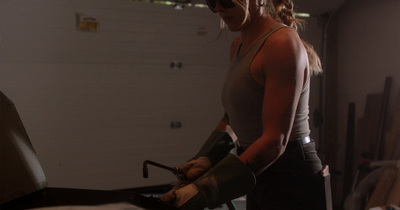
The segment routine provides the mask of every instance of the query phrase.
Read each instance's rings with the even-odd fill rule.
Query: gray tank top
[[[268,37],[276,31],[287,26],[281,24],[277,24],[270,28],[268,32],[256,40],[248,50],[239,56],[238,53],[239,46],[231,62],[230,68],[225,80],[222,91],[222,102],[225,110],[228,115],[230,124],[238,138],[239,142],[244,149],[246,149],[256,140],[262,135],[262,110],[264,91],[264,87],[258,84],[252,77],[250,73],[250,66],[253,59],[265,42]],[[302,91],[296,112],[294,122],[289,140],[294,140],[303,138],[309,135],[310,131],[308,122],[309,106],[308,108],[309,92],[309,75]]]

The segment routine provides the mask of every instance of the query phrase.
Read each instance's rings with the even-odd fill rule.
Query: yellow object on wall
[[[77,25],[77,29],[80,31],[84,31],[93,32],[97,31],[98,26],[98,22],[96,18],[88,16],[87,16],[80,14],[77,13],[76,15]]]

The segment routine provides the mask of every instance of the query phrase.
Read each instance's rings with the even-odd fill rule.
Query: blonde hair
[[[298,27],[303,28],[305,21],[295,17],[295,13],[293,9],[294,5],[292,0],[268,0],[268,6],[270,15],[276,20],[281,22],[292,28],[297,31]],[[302,41],[307,51],[309,62],[310,70],[312,75],[317,75],[322,73],[322,67],[320,59],[318,55],[315,51],[312,46],[303,40]]]
[[[290,27],[296,31],[299,28],[303,28],[305,21],[295,17],[295,13],[293,9],[294,5],[292,0],[264,0],[268,2],[266,5],[268,9],[267,10],[274,19]],[[305,48],[308,56],[310,71],[312,75],[317,75],[322,73],[322,68],[321,61],[318,55],[312,46],[303,40],[302,41]],[[244,22],[249,14],[248,9],[250,0],[232,0],[236,5],[242,8],[245,13],[245,17]],[[225,27],[225,24],[221,18],[221,29]],[[259,5],[261,6],[265,4]]]

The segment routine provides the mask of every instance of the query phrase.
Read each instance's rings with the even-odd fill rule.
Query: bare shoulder
[[[256,58],[259,64],[259,70],[265,75],[273,75],[281,77],[292,78],[288,75],[301,74],[307,68],[308,62],[307,53],[303,44],[297,32],[292,29],[288,28],[282,28],[270,36],[266,41]]]
[[[270,36],[266,41],[260,52],[269,64],[273,63],[277,64],[281,64],[285,66],[290,65],[295,65],[291,67],[294,67],[304,69],[304,68],[308,61],[307,57],[307,53],[305,49],[304,45],[297,32],[290,28],[282,28]]]
[[[304,49],[304,46],[297,32],[290,28],[282,28],[274,33],[266,40],[265,47],[269,49],[268,51],[273,51],[277,52],[284,51],[291,51],[299,53]]]

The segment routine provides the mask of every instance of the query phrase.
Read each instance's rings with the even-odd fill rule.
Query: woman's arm
[[[281,29],[269,38],[259,53],[253,61],[250,70],[253,77],[257,82],[263,85],[265,89],[262,114],[263,129],[262,136],[253,143],[239,158],[244,163],[251,168],[253,172],[257,175],[261,173],[277,159],[284,151],[290,135],[299,98],[303,87],[305,71],[308,65],[307,55],[301,41],[296,32],[290,29]]]

